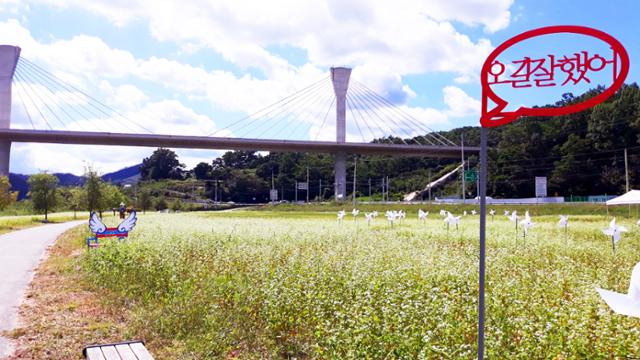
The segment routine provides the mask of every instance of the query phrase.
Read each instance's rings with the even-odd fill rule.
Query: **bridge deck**
[[[0,129],[0,140],[7,140],[13,142],[51,143],[93,145],[132,146],[230,150],[245,150],[287,152],[340,153],[375,155],[425,156],[445,158],[459,158],[461,148],[456,146],[439,146],[392,144],[360,143],[343,143],[320,141],[282,140],[232,138],[218,137],[170,135],[116,133],[73,131],[28,130],[16,129]],[[479,153],[479,147],[465,147],[465,151],[469,153]]]

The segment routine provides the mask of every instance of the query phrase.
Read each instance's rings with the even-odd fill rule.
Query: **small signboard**
[[[547,197],[547,177],[535,177],[535,196],[538,197]]]
[[[476,171],[474,170],[465,170],[464,173],[464,180],[467,182],[474,182],[478,179],[478,175]]]
[[[298,190],[308,190],[308,183],[306,182],[300,182],[296,183],[298,184]]]
[[[270,192],[270,201],[278,201],[278,190],[276,189],[271,189]]]

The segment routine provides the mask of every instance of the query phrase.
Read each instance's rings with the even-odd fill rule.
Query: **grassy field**
[[[43,224],[44,220],[44,215],[18,215],[16,216],[0,216],[0,234],[29,227]],[[56,223],[74,220],[74,212],[60,212],[58,213],[52,213],[48,215],[48,221]],[[81,219],[85,218],[88,219],[88,212],[77,212],[76,215],[77,219]]]
[[[390,227],[382,215],[369,227],[361,215],[355,222],[349,213],[343,224],[337,223],[332,208],[307,208],[303,211],[246,210],[216,213],[149,214],[140,218],[139,225],[125,243],[111,243],[82,257],[80,261],[91,287],[104,295],[113,306],[125,307],[133,314],[131,327],[149,339],[164,339],[165,349],[154,349],[158,354],[167,351],[183,359],[228,358],[375,358],[473,358],[476,350],[478,216],[463,217],[460,228],[447,231],[440,215],[430,214],[426,223],[418,222],[414,206],[403,223]],[[601,233],[611,218],[604,215],[572,215],[567,236],[557,225],[558,217],[548,207],[530,207],[535,225],[525,239],[502,214],[503,207],[495,207],[500,215],[488,220],[487,287],[487,354],[490,358],[511,359],[552,358],[621,358],[640,355],[640,320],[613,314],[594,290],[595,286],[626,293],[632,266],[640,260],[640,230],[633,219],[618,219],[629,228],[613,255],[610,240]],[[573,209],[572,213],[588,213],[588,209]]]

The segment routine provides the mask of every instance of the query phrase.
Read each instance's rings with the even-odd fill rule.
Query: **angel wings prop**
[[[124,220],[115,228],[109,228],[103,223],[95,212],[91,212],[89,223],[89,227],[91,231],[95,233],[96,238],[113,237],[123,238],[128,237],[128,233],[135,227],[137,220],[137,215],[135,211],[131,211],[130,215]]]

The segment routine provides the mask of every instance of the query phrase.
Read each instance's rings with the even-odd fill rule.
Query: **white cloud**
[[[443,89],[444,101],[448,108],[446,112],[449,116],[456,117],[461,117],[480,114],[481,104],[479,100],[473,98],[467,94],[460,88],[453,86],[448,86]]]
[[[434,71],[446,71],[466,75],[476,72],[492,47],[486,38],[475,41],[455,30],[451,22],[460,22],[470,26],[482,25],[486,31],[493,32],[504,28],[510,23],[512,0],[407,0],[390,2],[352,1],[297,1],[293,0],[240,2],[234,1],[152,1],[148,0],[128,1],[96,0],[88,2],[81,0],[33,0],[32,4],[41,2],[60,7],[78,7],[105,17],[119,26],[135,21],[146,20],[152,35],[159,40],[184,45],[188,48],[207,46],[220,54],[227,60],[243,68],[260,68],[269,79],[292,70],[288,61],[266,50],[269,45],[287,44],[306,50],[312,64],[318,66],[371,64],[388,67],[402,75]]]

